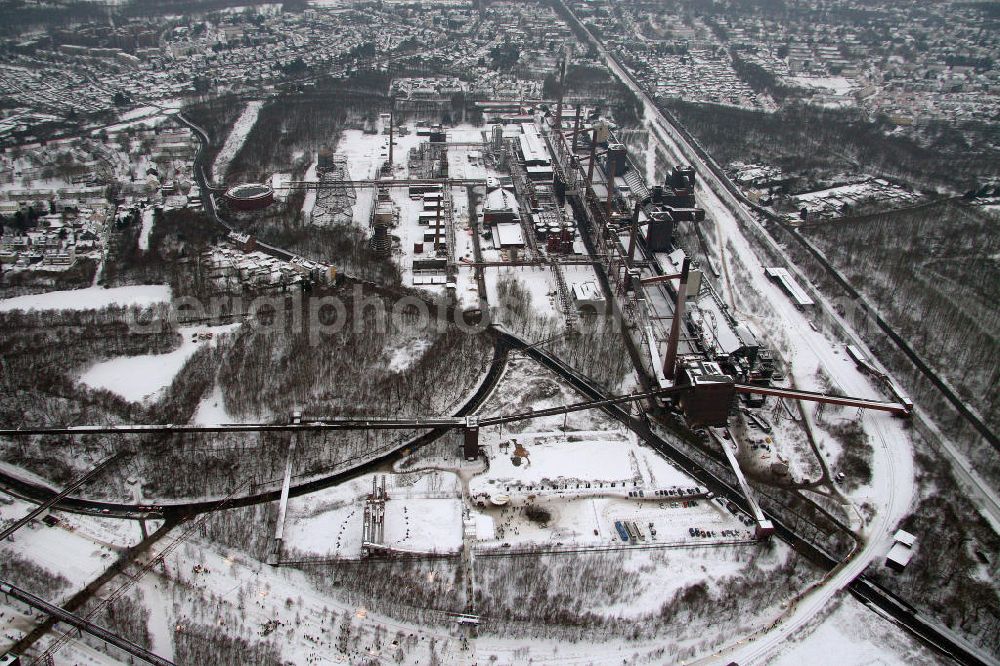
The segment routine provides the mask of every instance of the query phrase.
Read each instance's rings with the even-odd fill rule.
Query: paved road
[[[864,546],[844,561],[835,565],[824,579],[823,584],[812,590],[787,610],[777,615],[773,624],[754,636],[749,643],[744,640],[711,657],[707,661],[730,660],[740,663],[764,663],[779,645],[804,626],[824,608],[830,599],[849,586],[861,575],[870,562],[882,556],[890,544],[890,532],[909,509],[913,491],[913,461],[909,447],[899,445],[906,437],[897,424],[867,413],[863,418],[865,430],[874,436],[876,463],[873,498],[881,508],[863,533]],[[590,34],[590,39],[598,49],[611,69],[644,103],[646,120],[650,131],[669,155],[695,165],[699,175],[698,187],[699,203],[725,225],[725,237],[734,239],[743,235],[738,216],[744,224],[759,225],[745,206],[738,201],[719,179],[716,165],[707,165],[697,152],[659,110],[655,103],[598,40]],[[990,659],[965,643],[959,637],[938,632],[933,643],[973,661],[986,662]],[[816,347],[828,342],[807,334],[803,336],[807,350],[820,359],[829,356],[829,350]],[[932,625],[924,618],[925,622],[904,624],[922,640],[926,640],[915,625]],[[782,527],[778,536],[802,540]],[[871,391],[873,387],[867,386],[853,394],[863,395]],[[896,620],[905,621],[899,614]],[[845,386],[849,394],[851,386]]]

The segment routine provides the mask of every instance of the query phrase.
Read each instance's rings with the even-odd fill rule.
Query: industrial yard
[[[0,189],[3,230],[0,320],[0,664],[671,663],[997,663],[996,559],[1000,554],[1000,506],[992,480],[996,447],[988,382],[962,373],[968,354],[940,380],[919,324],[898,330],[881,316],[902,297],[872,298],[872,285],[908,290],[879,263],[898,219],[923,231],[891,254],[898,266],[919,249],[964,318],[989,300],[970,296],[943,261],[991,252],[990,213],[911,177],[922,166],[881,173],[851,154],[858,172],[797,171],[757,153],[716,160],[693,105],[772,118],[787,112],[791,85],[814,89],[802,103],[839,109],[869,106],[875,79],[840,72],[858,57],[817,45],[821,68],[797,45],[778,57],[751,52],[743,14],[716,21],[717,7],[667,21],[663,8],[558,0],[552,4],[459,2],[430,7],[343,3],[191,10],[200,18],[125,18],[105,30],[82,20],[82,46],[54,27],[9,47],[20,68],[51,53],[85,61],[93,95],[115,80],[114,112],[88,102],[75,137],[70,119],[30,111],[66,112],[57,98],[31,102],[0,124],[8,178]],[[925,227],[931,211],[961,212],[962,237],[947,242]],[[161,72],[165,97],[129,81],[128,72]],[[198,69],[189,88],[166,83],[180,62]],[[14,90],[13,66],[3,65],[0,95]]]

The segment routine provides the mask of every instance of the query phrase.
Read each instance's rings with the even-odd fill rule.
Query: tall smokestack
[[[596,159],[597,135],[597,128],[596,125],[593,129],[590,154],[590,161],[588,167],[588,174],[587,179],[589,187],[592,187],[594,170]]]
[[[683,261],[679,286],[677,290],[674,315],[672,322],[669,340],[664,361],[663,374],[668,379],[674,379],[678,345],[685,305],[689,271],[689,260],[686,256]]]
[[[640,213],[642,209],[642,205],[640,201],[636,201],[630,226],[630,230],[628,250],[628,264],[629,268],[633,267],[634,263],[636,244],[636,239],[638,232]]]
[[[575,156],[577,150],[578,140],[580,130],[581,114],[582,108],[578,101],[576,106],[576,110],[572,143],[572,152]]]
[[[564,50],[563,57],[560,62],[560,71],[558,97],[556,115],[556,130],[561,136],[562,132],[562,116],[565,78],[567,65],[567,54]]]

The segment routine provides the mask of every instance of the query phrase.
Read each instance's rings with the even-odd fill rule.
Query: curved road
[[[907,446],[892,445],[906,437],[900,426],[881,415],[865,414],[865,430],[876,437],[875,496],[882,508],[863,532],[867,542],[860,551],[833,567],[820,585],[802,597],[786,611],[779,614],[768,628],[742,640],[708,659],[714,661],[723,658],[744,663],[757,663],[768,658],[778,645],[807,624],[835,594],[852,584],[870,562],[887,548],[889,532],[908,509],[912,498],[912,460]],[[494,389],[501,375],[508,348],[524,348],[527,353],[569,381],[584,394],[597,400],[604,393],[560,361],[506,333],[498,332],[491,369],[474,396],[455,414],[460,416],[473,412]],[[713,476],[655,433],[643,417],[635,417],[617,405],[604,408],[608,413],[624,423],[662,453],[677,462],[694,478],[721,496],[728,497],[746,511],[745,501],[737,491]],[[440,437],[445,429],[430,431],[352,469],[298,485],[289,494],[297,496],[337,484],[372,470],[396,457],[401,449],[423,445]],[[736,219],[715,192],[699,183],[701,200],[728,227],[729,237],[746,243]],[[201,501],[162,506],[162,513],[171,518],[216,509],[219,501]],[[813,561],[831,563],[830,559],[775,520],[779,535],[801,552],[811,553]],[[802,351],[818,359],[821,366],[829,362],[828,341],[819,334],[802,338]],[[67,500],[69,508],[136,513],[135,505]],[[831,372],[849,391],[870,392],[872,388],[857,372],[853,378],[842,372]],[[240,498],[228,503],[231,508],[277,500],[279,490]],[[692,149],[681,150],[681,139],[671,145],[660,132],[655,132],[664,148],[678,157],[698,162],[690,157]],[[660,128],[670,127],[645,94],[637,90],[647,107],[647,118],[652,112],[663,124]],[[634,82],[601,46],[602,52],[622,80],[634,86]],[[15,479],[15,484],[34,494],[53,494],[47,489],[40,489]],[[203,191],[209,193],[200,160],[195,174]],[[205,199],[214,218],[229,228],[216,213],[210,193]],[[199,158],[208,138],[201,129],[188,123],[204,142]],[[9,481],[8,475],[0,474],[0,480]]]
[[[867,413],[862,418],[864,429],[874,441],[873,481],[868,499],[878,508],[873,519],[862,531],[863,547],[834,567],[824,578],[821,584],[808,592],[786,610],[777,614],[766,628],[740,640],[702,661],[709,662],[765,663],[782,643],[808,624],[833,598],[859,578],[870,563],[883,555],[891,543],[891,531],[909,511],[914,497],[913,462],[908,436],[899,422],[884,416]],[[643,102],[648,129],[668,155],[695,165],[699,175],[697,186],[700,204],[715,218],[723,233],[720,242],[732,241],[741,257],[755,256],[737,217],[749,219],[749,224],[760,226],[719,179],[716,173],[659,110],[653,101],[632,77],[572,13],[562,0],[556,0],[565,12],[587,35],[611,69]],[[787,298],[766,280],[757,280],[757,287],[791,326],[790,339],[798,356],[816,364],[806,368],[799,363],[800,383],[808,385],[818,365],[836,381],[846,393],[856,395],[876,395],[876,388],[858,373],[839,367],[828,340],[809,326],[809,321],[794,309],[789,313]],[[937,636],[949,645],[962,642],[960,638]],[[989,660],[973,649],[973,661]],[[755,262],[747,269],[761,278]],[[926,641],[918,630],[913,632]]]

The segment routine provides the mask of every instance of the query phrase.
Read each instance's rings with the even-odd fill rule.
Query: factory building
[[[572,294],[574,303],[577,309],[581,312],[595,314],[605,313],[607,305],[600,287],[595,281],[587,281],[574,284],[572,288]]]
[[[518,144],[522,159],[525,167],[548,167],[551,175],[551,162],[546,144],[537,125],[533,124],[523,124]]]
[[[258,183],[245,183],[230,188],[224,194],[224,199],[232,211],[257,211],[269,207],[274,201],[274,191],[269,185]]]
[[[679,403],[690,426],[712,426],[723,427],[727,425],[729,414],[735,398],[734,379],[723,372],[719,364],[711,361],[693,360],[682,364],[678,379],[678,385],[689,386],[690,390],[683,392]]]

